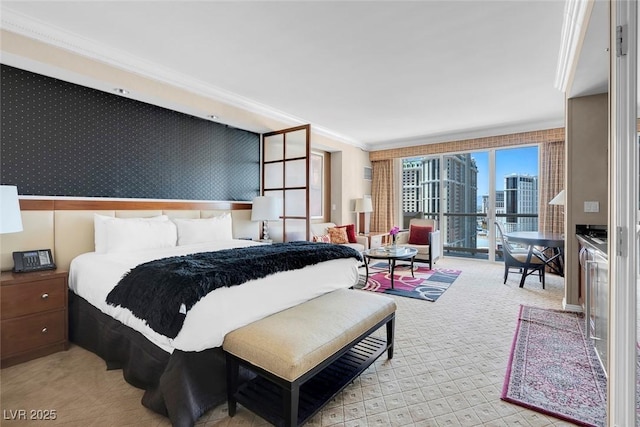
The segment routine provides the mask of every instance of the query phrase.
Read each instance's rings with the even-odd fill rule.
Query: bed
[[[174,338],[156,332],[126,309],[105,303],[105,298],[125,273],[141,263],[158,259],[238,248],[249,248],[263,245],[247,239],[259,225],[248,220],[250,213],[245,209],[230,211],[232,228],[206,241],[197,241],[203,233],[198,231],[206,218],[214,222],[225,212],[217,210],[194,210],[190,203],[187,210],[97,210],[94,203],[89,210],[65,209],[67,205],[60,203],[52,209],[54,243],[59,267],[69,267],[69,336],[71,341],[93,352],[105,360],[108,369],[122,369],[125,380],[134,386],[145,390],[142,400],[144,406],[169,418],[174,426],[192,426],[203,413],[226,400],[225,362],[221,346],[225,334],[231,330],[331,291],[353,286],[358,278],[356,258],[335,259],[249,281],[241,285],[217,289],[201,299],[187,311],[182,328]],[[97,216],[138,220],[142,217],[169,216],[173,224],[183,218],[185,224],[198,225],[188,233],[177,233],[175,246],[168,244],[151,225],[146,236],[125,227],[115,234],[111,231],[108,247],[117,249],[105,251],[96,220]],[[60,236],[74,236],[73,242],[61,241]],[[29,233],[31,220],[27,218],[24,229]],[[153,241],[152,247],[146,247],[146,240]],[[42,202],[33,211],[41,211]],[[37,223],[42,224],[42,218],[38,214]],[[70,203],[69,207],[77,207],[78,203]]]

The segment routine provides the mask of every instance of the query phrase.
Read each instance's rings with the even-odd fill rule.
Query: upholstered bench
[[[393,357],[393,338],[396,303],[391,298],[361,290],[345,289],[328,293],[299,305],[272,315],[233,331],[226,335],[223,345],[227,361],[228,410],[231,417],[235,415],[237,402],[275,425],[295,426],[303,424],[386,351],[389,359]],[[240,365],[257,374],[254,379],[240,385],[238,379]],[[377,330],[386,324],[386,340],[372,335]]]

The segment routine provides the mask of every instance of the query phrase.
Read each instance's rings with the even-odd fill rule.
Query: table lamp
[[[563,189],[547,204],[552,205],[564,205],[565,203],[565,190]]]
[[[16,186],[4,185],[0,185],[0,234],[20,232],[23,230],[17,188]]]
[[[278,198],[266,196],[258,196],[253,199],[252,213],[251,218],[252,221],[263,221],[263,240],[269,240],[268,223],[269,220],[276,220],[280,219],[281,202]]]
[[[355,207],[355,211],[357,214],[358,225],[357,227],[359,234],[368,234],[370,231],[370,213],[373,212],[372,201],[370,197],[363,197],[365,198],[356,199]]]
[[[549,205],[564,206],[565,204],[565,190],[563,189],[548,203]],[[562,210],[561,215],[562,218],[564,216],[564,212]]]

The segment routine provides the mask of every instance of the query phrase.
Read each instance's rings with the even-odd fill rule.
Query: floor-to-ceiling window
[[[493,223],[496,219],[504,225],[505,231],[538,231],[538,146],[526,146],[514,148],[410,158],[403,160],[402,179],[402,195],[403,227],[407,228],[411,218],[421,217],[438,219],[442,235],[443,249],[446,256],[468,257],[493,260],[502,258],[500,248],[496,241]]]

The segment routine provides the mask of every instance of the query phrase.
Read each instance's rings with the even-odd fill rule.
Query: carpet
[[[593,348],[585,337],[585,322],[583,314],[521,306],[518,322],[506,373],[501,399],[552,416],[583,426],[604,426],[606,422],[606,401],[607,379]]]
[[[360,276],[359,288],[370,291],[424,300],[434,302],[447,290],[456,279],[460,275],[461,271],[448,269],[430,269],[426,267],[414,267],[414,278],[408,265],[395,266],[394,275],[394,289],[391,289],[390,280],[390,274],[388,271],[388,264],[385,262],[381,262],[369,266],[369,280],[365,284],[365,274]]]

